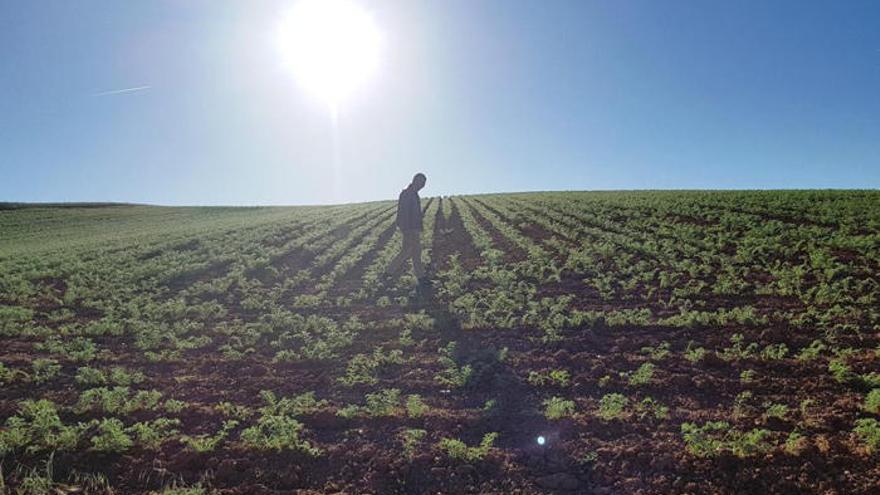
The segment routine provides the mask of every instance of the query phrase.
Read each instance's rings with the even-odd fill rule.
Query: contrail
[[[103,96],[134,92],[145,90],[151,88],[151,86],[137,86],[139,87],[134,87],[122,89],[106,91],[93,94],[93,96]]]

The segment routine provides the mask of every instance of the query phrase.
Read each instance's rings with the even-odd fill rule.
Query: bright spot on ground
[[[546,441],[544,436],[538,436],[537,439],[537,443],[540,445],[544,445]]]
[[[335,107],[356,89],[375,75],[378,66],[381,44],[381,34],[368,12],[354,2],[346,0],[301,0],[282,18],[278,31],[278,47],[284,63],[303,87]]]

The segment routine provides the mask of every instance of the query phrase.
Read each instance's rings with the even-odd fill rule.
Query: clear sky
[[[280,61],[275,33],[281,16],[296,1],[140,0],[5,0],[0,3],[0,201],[118,201],[169,204],[305,204],[394,198],[416,170],[428,174],[424,195],[535,190],[692,188],[880,188],[880,3],[876,1],[669,1],[359,0],[383,34],[378,73],[340,108],[336,127],[325,103],[303,90]]]

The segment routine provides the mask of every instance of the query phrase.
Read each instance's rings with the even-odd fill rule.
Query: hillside
[[[171,486],[197,487],[192,493],[265,494],[298,493],[790,493],[876,494],[880,458],[880,191],[649,191],[530,193],[424,198],[423,257],[435,280],[430,293],[417,295],[412,274],[383,278],[382,271],[401,246],[393,202],[308,207],[182,208],[145,206],[31,207],[0,210],[0,492],[45,481],[48,458],[56,487],[84,487],[94,493],[159,493]]]

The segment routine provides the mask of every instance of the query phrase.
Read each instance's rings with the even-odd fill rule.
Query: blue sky
[[[295,2],[190,0],[167,1],[13,0],[0,2],[0,201],[124,201],[169,204],[305,204],[394,198],[415,171],[424,171],[429,179],[424,195],[534,190],[700,188],[880,188],[880,1],[668,1],[360,0],[385,36],[379,74],[343,105],[335,128],[326,106],[300,88],[281,64],[273,36],[280,16]],[[117,94],[98,93],[143,86],[149,89]]]

